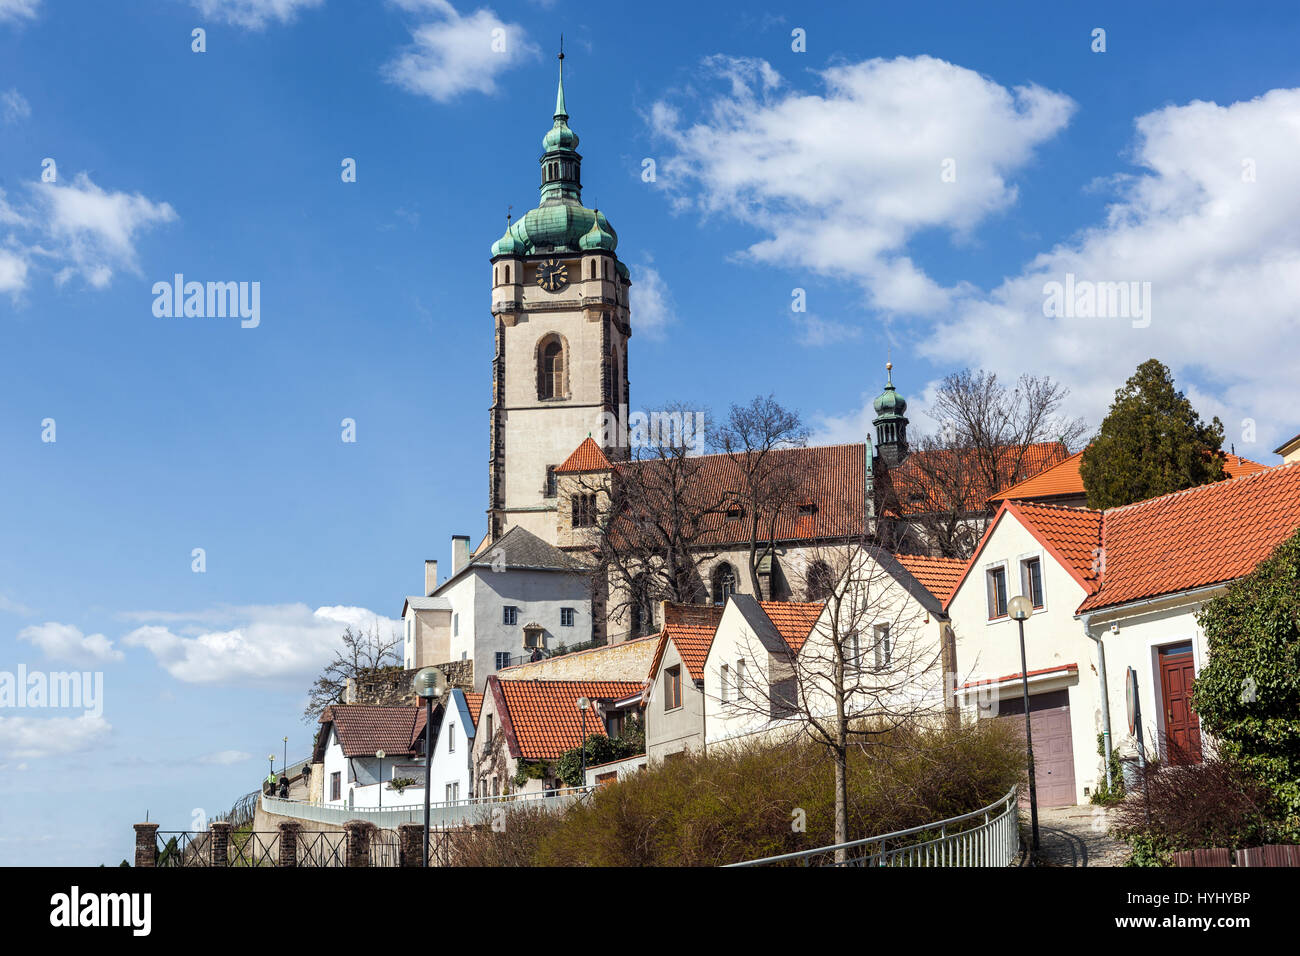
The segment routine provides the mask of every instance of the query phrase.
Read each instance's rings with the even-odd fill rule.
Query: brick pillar
[[[301,829],[301,824],[293,820],[279,823],[279,847],[277,863],[277,867],[294,867],[298,866],[297,857],[298,834]]]
[[[214,867],[229,867],[229,846],[231,823],[224,821],[215,821],[210,824],[210,865]]]
[[[157,860],[157,833],[159,825],[155,823],[139,823],[134,825],[135,835],[135,867],[155,867]]]
[[[346,835],[347,856],[346,861],[346,867],[370,867],[369,852],[371,835],[378,828],[373,824],[359,819],[347,821],[343,825]]]
[[[422,823],[407,822],[398,825],[399,838],[399,866],[404,867],[421,867],[423,863],[422,843],[424,830]]]

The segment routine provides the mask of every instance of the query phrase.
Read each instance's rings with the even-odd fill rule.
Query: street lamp
[[[1008,615],[1018,623],[1022,669],[1022,684],[1029,780],[1032,832],[1032,848],[1036,853],[1039,848],[1039,832],[1036,797],[1035,767],[1030,722],[1030,712],[1026,655],[1024,637],[1024,621],[1030,617],[1033,611],[1033,605],[1028,597],[1021,595],[1011,599],[1008,604]]]
[[[585,775],[586,767],[586,763],[585,742],[586,738],[585,723],[587,711],[590,704],[589,698],[582,696],[577,699],[576,703],[581,715],[581,737],[580,742],[581,764],[582,769],[581,786],[585,787],[586,781]]]
[[[433,702],[445,695],[447,688],[447,681],[444,674],[436,667],[427,666],[417,671],[412,680],[412,690],[417,697],[424,700],[426,709],[425,743],[426,755],[426,769],[424,811],[423,865],[427,868],[429,864],[430,820],[430,797],[432,784],[431,773]]]
[[[377,777],[379,785],[379,790],[378,807],[382,810],[382,797],[383,785],[382,762],[386,755],[384,750],[380,749],[375,751],[374,756],[379,760],[379,767]]]
[[[287,746],[288,736],[283,736],[284,748],[284,753],[282,765],[282,771],[287,777]]]

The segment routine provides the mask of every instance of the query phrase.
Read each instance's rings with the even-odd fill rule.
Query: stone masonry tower
[[[559,53],[560,76],[552,127],[542,140],[540,204],[509,224],[506,233],[491,246],[492,310],[495,340],[490,417],[489,500],[489,537],[493,542],[516,524],[554,545],[557,535],[557,483],[553,472],[589,434],[601,442],[603,412],[622,416],[628,403],[629,271],[616,255],[617,234],[601,212],[581,204],[581,157],[577,151],[578,137],[569,127],[563,85],[563,52]],[[618,448],[602,446],[611,461],[623,456]]]

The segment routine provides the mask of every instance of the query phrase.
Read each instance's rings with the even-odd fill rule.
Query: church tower
[[[887,384],[883,393],[874,400],[873,405],[876,415],[872,423],[876,430],[876,449],[886,467],[897,467],[908,456],[907,427],[909,420],[906,416],[907,402],[896,390],[892,382],[892,362],[887,362]]]
[[[599,440],[614,429],[602,428],[605,412],[623,417],[628,401],[629,271],[616,255],[618,236],[602,212],[581,205],[581,161],[577,136],[567,124],[562,53],[553,124],[544,136],[539,205],[511,223],[491,249],[494,350],[491,406],[489,537],[493,542],[516,525],[555,545],[557,536],[557,483],[554,472],[589,434]],[[622,449],[606,444],[601,449],[612,461],[625,456]]]

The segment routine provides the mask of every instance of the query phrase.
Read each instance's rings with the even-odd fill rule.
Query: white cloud
[[[935,360],[980,366],[1009,374],[1028,368],[1058,378],[1073,387],[1079,408],[1098,424],[1116,389],[1142,360],[1154,356],[1169,364],[1202,415],[1219,414],[1238,452],[1263,459],[1277,442],[1296,432],[1300,348],[1300,178],[1295,175],[1295,156],[1300,153],[1300,89],[1274,90],[1253,100],[1225,106],[1204,102],[1162,108],[1137,119],[1133,157],[1142,174],[1117,179],[1119,192],[1104,220],[1042,254],[989,293],[969,296],[930,335],[923,350]],[[1148,327],[1125,318],[1072,319],[1043,317],[1044,285],[1069,274],[1090,282],[1150,281],[1152,308]],[[1258,442],[1245,443],[1241,419],[1257,421]]]
[[[214,629],[204,614],[190,616],[193,627],[175,627],[155,623],[136,628],[122,639],[123,645],[146,648],[172,677],[183,682],[201,684],[279,685],[301,691],[340,647],[340,636],[346,626],[368,630],[376,626],[384,639],[400,630],[398,622],[362,608],[343,606],[317,608],[314,612],[303,603],[222,609],[216,613],[222,624],[233,624],[222,629]]]
[[[235,750],[225,750],[198,757],[198,763],[225,766],[244,762],[252,759],[252,755],[246,752]]]
[[[123,659],[122,652],[113,648],[111,641],[102,634],[85,635],[76,626],[54,622],[47,622],[40,625],[29,626],[18,633],[18,640],[28,642],[40,649],[46,658],[81,663],[89,661],[104,662]]]
[[[167,202],[155,203],[139,193],[109,192],[94,184],[86,173],[78,173],[70,184],[40,183],[32,187],[40,209],[39,223],[53,244],[52,255],[64,263],[57,275],[62,282],[79,272],[94,288],[102,288],[109,284],[116,268],[139,274],[135,241],[138,234],[159,224],[171,222],[179,217]]]
[[[35,613],[32,609],[19,602],[0,594],[0,612],[8,613],[24,617],[30,617]],[[3,282],[0,280],[0,291],[3,291]],[[3,253],[0,251],[0,263],[3,259]],[[2,268],[0,268],[0,274],[2,274]]]
[[[13,21],[24,19],[34,19],[37,14],[41,0],[0,0],[0,22]]]
[[[66,755],[90,750],[102,742],[112,730],[111,725],[101,716],[86,714],[75,717],[37,718],[24,716],[16,717],[0,716],[0,752],[11,758],[24,759]]]
[[[401,8],[433,18],[412,28],[412,42],[384,66],[382,71],[386,79],[406,90],[445,103],[465,92],[495,94],[499,74],[539,55],[541,50],[527,38],[521,25],[502,21],[493,10],[484,7],[464,17],[447,0],[396,0]]]
[[[676,305],[671,291],[659,271],[652,266],[644,264],[636,268],[631,288],[629,305],[635,332],[650,339],[659,340],[664,337],[665,328],[676,320]]]
[[[700,120],[689,122],[679,107],[662,100],[651,109],[650,125],[674,150],[660,165],[659,184],[680,208],[696,208],[708,215],[730,216],[766,234],[744,252],[751,259],[856,280],[867,290],[869,303],[883,310],[934,314],[947,308],[960,289],[943,288],[913,263],[904,247],[919,231],[938,228],[963,238],[973,227],[1016,201],[1017,190],[1008,180],[1031,160],[1035,148],[1065,127],[1075,106],[1068,97],[1034,85],[1007,89],[973,71],[930,57],[879,59],[828,68],[819,74],[826,90],[822,95],[793,92],[766,61],[715,56],[705,61],[706,70],[729,87],[702,105]],[[945,162],[954,162],[955,181],[944,182]]]
[[[309,9],[321,6],[324,0],[193,0],[194,6],[206,17],[255,30],[263,29],[271,20],[283,24],[292,21],[301,9]]]
[[[15,87],[0,93],[0,120],[7,124],[11,124],[31,116],[31,108],[29,103]]]
[[[794,313],[793,318],[798,333],[797,339],[801,344],[812,347],[818,347],[841,342],[860,339],[862,335],[862,327],[822,319],[812,314]]]
[[[25,259],[19,254],[6,249],[0,248],[0,293],[18,294],[26,287],[28,271],[28,265]]]

